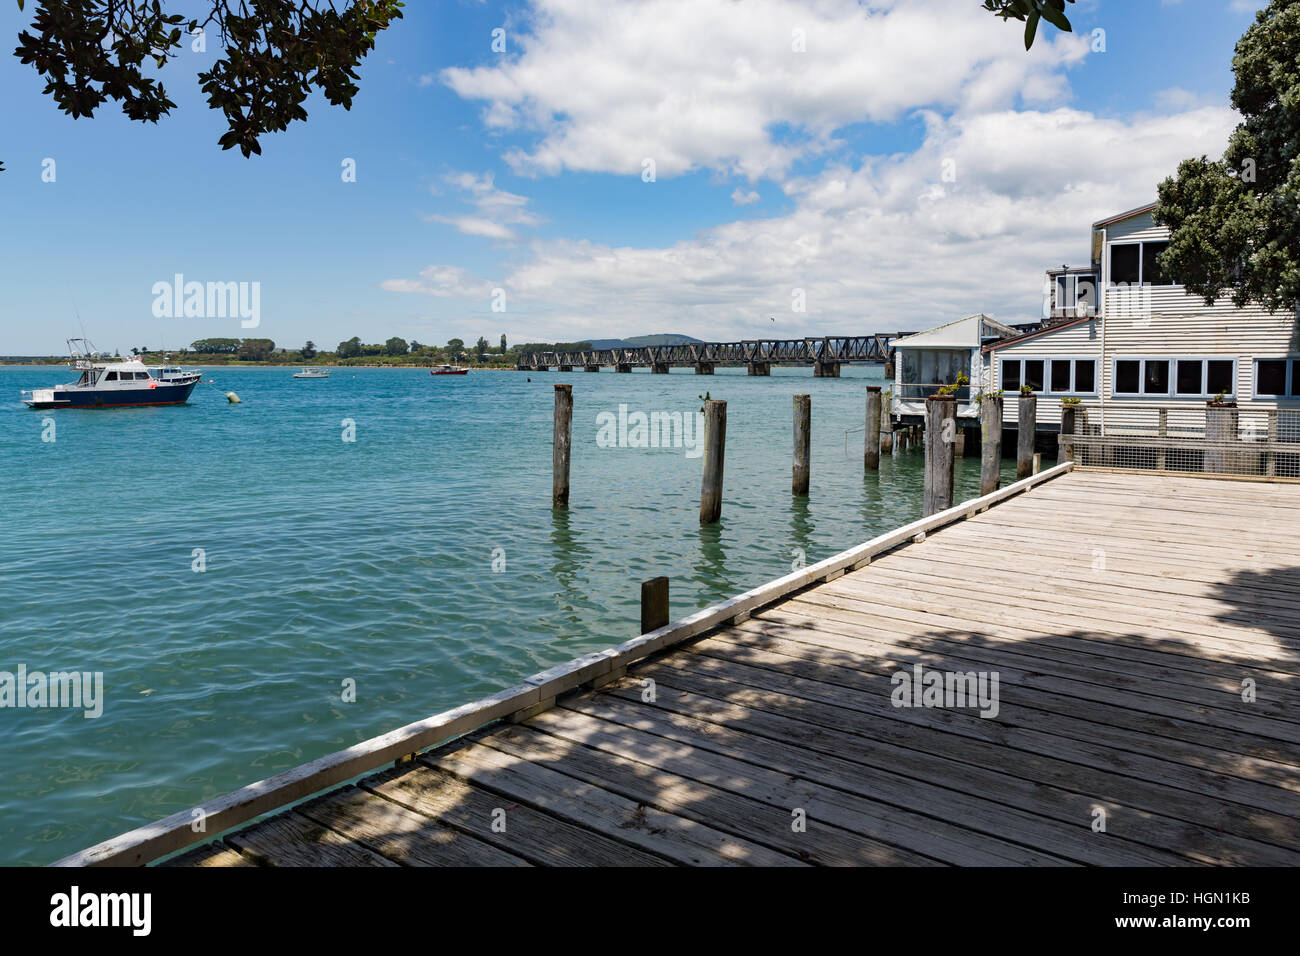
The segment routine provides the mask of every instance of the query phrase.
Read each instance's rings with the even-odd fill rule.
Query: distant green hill
[[[686,344],[701,342],[702,340],[686,335],[665,333],[630,337],[625,339],[609,339],[591,340],[592,349],[603,349]]]

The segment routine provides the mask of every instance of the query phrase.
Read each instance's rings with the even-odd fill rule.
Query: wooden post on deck
[[[953,501],[954,465],[954,445],[957,403],[954,396],[931,396],[925,400],[924,463],[924,517],[951,508]]]
[[[1001,468],[1003,415],[1003,398],[999,395],[986,395],[981,398],[980,409],[981,437],[981,462],[980,495],[988,495],[999,488]]]
[[[1166,438],[1168,433],[1168,410],[1163,408],[1158,410],[1158,438],[1162,440]],[[1165,471],[1167,466],[1167,449],[1162,445],[1157,452],[1156,468],[1160,471]]]
[[[1271,445],[1279,440],[1278,421],[1278,409],[1267,410],[1267,440]],[[1265,476],[1270,477],[1276,477],[1276,452],[1271,450],[1266,453],[1265,460]]]
[[[553,446],[553,507],[568,507],[570,480],[571,429],[573,402],[570,384],[555,384]]]
[[[1017,481],[1032,475],[1036,425],[1036,395],[1021,393],[1018,400],[1017,468]]]
[[[879,443],[879,452],[883,455],[893,455],[895,451],[895,439],[892,420],[892,390],[882,393],[881,408],[881,425]]]
[[[1238,410],[1236,404],[1207,402],[1206,413],[1205,438],[1209,443],[1222,442],[1235,442],[1238,437]],[[1229,473],[1236,465],[1236,455],[1222,448],[1207,447],[1204,456],[1203,470],[1207,473]]]
[[[1061,418],[1060,431],[1060,436],[1072,436],[1077,433],[1077,418],[1078,406],[1062,404],[1060,414]],[[1058,461],[1075,460],[1074,453],[1074,445],[1066,440],[1059,446]]]
[[[667,625],[670,619],[669,604],[669,577],[660,576],[641,583],[641,633],[645,634]]]
[[[811,397],[807,394],[793,396],[794,420],[794,459],[792,471],[792,493],[797,496],[809,495],[810,470]]]
[[[882,403],[881,388],[877,386],[866,386],[866,414],[864,444],[864,471],[879,470],[881,450],[881,421]]]
[[[705,423],[703,472],[700,505],[700,524],[709,524],[718,522],[721,512],[725,453],[726,411],[726,401],[709,399],[704,402]]]

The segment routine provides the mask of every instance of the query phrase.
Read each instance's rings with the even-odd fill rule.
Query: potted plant
[[[1034,394],[1034,390],[1032,386],[1027,384],[1022,384],[1019,388],[1020,395],[1025,396],[1029,396]]]
[[[1207,402],[1207,407],[1232,408],[1237,408],[1237,402],[1234,400],[1229,401],[1224,399],[1227,393],[1226,389],[1219,391],[1215,397]]]
[[[952,383],[939,386],[934,396],[931,396],[932,399],[941,399],[954,397],[957,391],[969,383],[969,377],[963,372],[959,372],[956,380]]]

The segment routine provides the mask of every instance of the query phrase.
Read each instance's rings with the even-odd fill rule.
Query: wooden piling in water
[[[882,393],[881,406],[881,424],[879,442],[879,452],[883,455],[893,455],[895,450],[895,439],[892,420],[892,390]]]
[[[981,437],[981,462],[980,495],[985,495],[997,490],[1000,484],[1002,449],[1002,435],[1004,403],[1001,395],[986,395],[981,398],[980,409]]]
[[[700,524],[716,523],[720,518],[721,510],[725,453],[726,401],[708,399],[704,405],[705,423],[703,469],[700,509]]]
[[[810,440],[811,418],[811,396],[807,394],[793,396],[794,422],[793,432],[794,438],[794,458],[792,472],[792,493],[797,496],[805,496],[809,494],[810,476]]]
[[[1018,400],[1017,466],[1017,481],[1033,474],[1033,457],[1036,427],[1036,395],[1022,393]]]
[[[926,399],[924,442],[925,457],[924,468],[924,518],[952,507],[953,502],[954,462],[954,444],[957,402],[953,396],[933,396]]]
[[[660,576],[641,583],[641,633],[645,634],[667,625],[670,621],[669,600],[669,577]]]
[[[879,470],[881,450],[881,421],[882,403],[881,388],[877,386],[866,386],[866,413],[864,443],[864,471]]]
[[[571,427],[573,402],[571,384],[555,384],[553,444],[553,507],[568,507],[570,482]]]

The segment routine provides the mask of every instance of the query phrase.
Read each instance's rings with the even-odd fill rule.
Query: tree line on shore
[[[428,366],[457,363],[467,363],[485,367],[499,366],[514,367],[521,353],[547,350],[560,351],[590,348],[590,342],[564,343],[521,343],[510,346],[504,333],[495,346],[482,336],[472,345],[457,337],[440,346],[429,345],[395,336],[382,343],[366,344],[357,335],[341,343],[332,351],[319,348],[310,340],[298,348],[280,348],[273,340],[265,338],[208,338],[195,341],[178,353],[180,359],[211,364],[232,363],[350,365],[411,365]],[[131,354],[138,357],[161,356],[163,351],[133,347]]]

